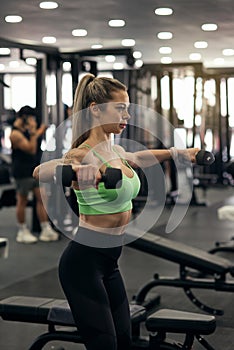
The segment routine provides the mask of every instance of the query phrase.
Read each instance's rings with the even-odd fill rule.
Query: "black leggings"
[[[68,245],[61,257],[59,267],[59,276],[61,284],[69,304],[77,327],[84,340],[85,345],[87,350],[129,350],[131,343],[131,324],[128,301],[123,281],[118,266],[118,259],[121,253],[122,247],[118,246],[111,248],[103,248],[91,247],[72,241]],[[98,235],[99,233],[93,231],[93,234]],[[82,229],[83,233],[85,234],[86,229]]]

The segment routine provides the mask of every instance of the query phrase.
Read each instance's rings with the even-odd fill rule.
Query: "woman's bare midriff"
[[[80,214],[79,226],[87,228],[96,231],[109,234],[118,235],[119,235],[124,233],[125,229],[131,218],[131,210],[128,211],[114,214],[89,215]]]

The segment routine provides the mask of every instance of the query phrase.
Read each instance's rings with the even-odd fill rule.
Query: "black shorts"
[[[34,189],[39,187],[39,181],[35,179],[32,177],[29,177],[25,178],[15,178],[16,188],[17,193],[21,194],[23,196],[27,197],[30,191],[33,191]]]

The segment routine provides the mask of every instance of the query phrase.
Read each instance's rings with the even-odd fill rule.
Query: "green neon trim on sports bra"
[[[83,190],[78,190],[74,189],[79,207],[79,214],[89,215],[112,214],[117,213],[124,212],[132,209],[132,201],[137,195],[140,189],[140,182],[139,178],[137,174],[128,163],[128,162],[119,155],[117,151],[113,149],[116,153],[127,166],[132,170],[133,175],[131,178],[123,174],[121,187],[116,189],[106,189],[103,182],[98,183],[98,188],[91,187],[87,189]],[[82,147],[86,147],[90,149],[96,157],[97,157],[108,167],[112,167],[101,155],[94,150],[88,144],[83,144]]]

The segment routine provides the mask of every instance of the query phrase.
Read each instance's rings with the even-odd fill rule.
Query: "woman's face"
[[[129,97],[126,91],[119,90],[118,92],[112,92],[113,99],[109,102],[105,104],[102,109],[99,121],[103,129],[106,133],[110,133],[119,134],[126,128],[128,120],[131,117],[128,113],[129,101]]]

